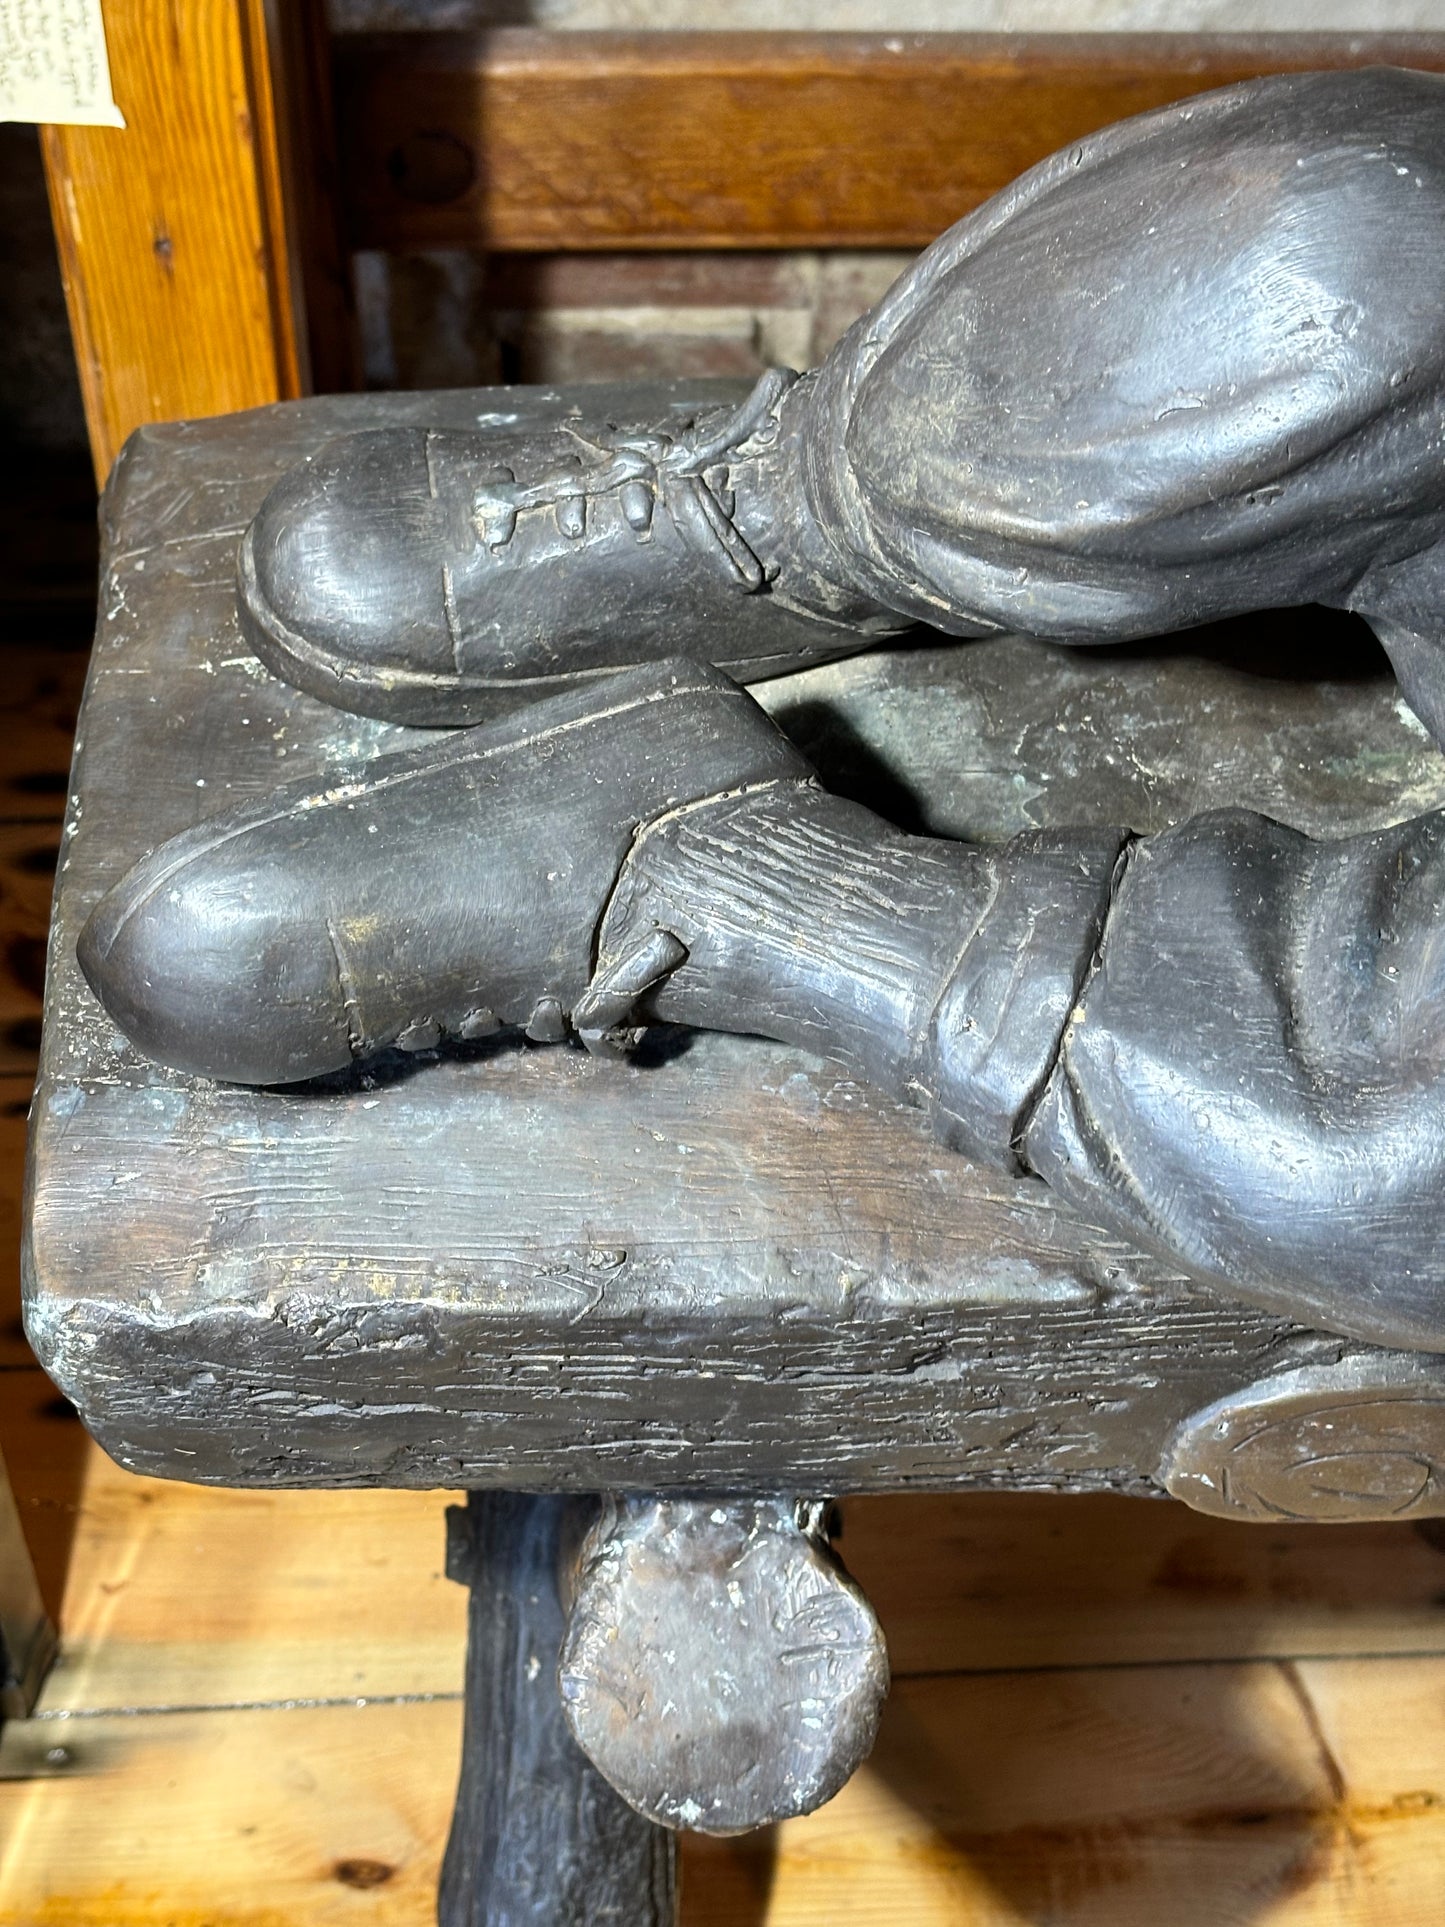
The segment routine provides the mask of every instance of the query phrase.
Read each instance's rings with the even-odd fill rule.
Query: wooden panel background
[[[336,129],[321,0],[109,0],[106,14],[114,81],[127,129],[47,128],[44,138],[53,209],[97,471],[103,477],[129,430],[145,421],[205,415],[360,383],[345,244],[403,251],[440,247],[527,251],[918,247],[1045,154],[1117,118],[1268,71],[1390,63],[1445,69],[1445,35],[1064,36],[670,33],[554,33],[524,28],[341,38],[335,45]]]
[[[1445,36],[915,35],[772,33],[570,33],[501,29],[474,35],[414,34],[348,38],[336,42],[336,90],[341,170],[353,243],[373,248],[468,247],[509,250],[921,247],[1041,157],[1112,121],[1204,90],[1270,72],[1386,63],[1445,68]]]
[[[224,412],[307,393],[313,379],[305,299],[314,303],[324,385],[343,386],[349,364],[342,261],[317,218],[327,183],[311,156],[330,142],[325,90],[318,87],[312,0],[193,0],[110,0],[105,15],[114,90],[125,129],[51,126],[42,135],[56,235],[97,475],[103,479],[126,436],[141,422]]]

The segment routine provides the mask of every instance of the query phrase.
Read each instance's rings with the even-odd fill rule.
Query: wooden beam
[[[322,62],[304,9],[270,0],[109,0],[106,24],[114,91],[127,125],[124,129],[52,126],[42,135],[55,227],[97,474],[103,477],[129,432],[144,421],[218,413],[300,395],[312,385],[307,299],[331,306],[326,337],[335,339],[337,306],[345,307],[341,251],[314,244],[324,180],[310,160]]]
[[[921,35],[775,33],[564,33],[505,28],[483,33],[364,36],[337,41],[336,80],[341,163],[354,245],[397,250],[445,246],[520,250],[920,246],[1048,152],[1113,120],[1187,95],[1267,72],[1386,63],[1445,69],[1445,36]]]

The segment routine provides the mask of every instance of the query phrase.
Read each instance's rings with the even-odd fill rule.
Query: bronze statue
[[[1034,832],[994,849],[900,834],[863,807],[829,795],[761,710],[716,669],[680,661],[638,669],[371,766],[364,779],[320,791],[308,784],[202,823],[144,858],[99,904],[81,938],[81,965],[116,1020],[146,1052],[196,1076],[266,1084],[313,1078],[393,1046],[417,1050],[515,1025],[541,1043],[578,1035],[600,1049],[651,1019],[768,1036],[819,1051],[926,1111],[942,1140],[976,1160],[1039,1178],[1196,1276],[1244,1298],[1393,1346],[1439,1342],[1445,1274],[1438,1203],[1445,1177],[1444,817],[1435,812],[1376,835],[1322,844],[1246,811],[1212,812],[1150,839],[1111,828]]]
[[[1445,723],[1437,661],[1445,448],[1445,82],[1381,71],[1265,80],[1130,122],[1054,158],[938,242],[813,377],[768,376],[741,410],[665,432],[574,429],[584,457],[420,430],[382,430],[340,441],[273,491],[243,546],[242,601],[266,659],[322,695],[411,720],[450,721],[551,690],[550,700],[371,768],[362,780],[319,793],[306,786],[201,825],[145,859],[95,912],[81,945],[86,975],[118,1021],[152,1055],[201,1076],[264,1083],[311,1078],[393,1045],[416,1050],[506,1025],[601,1046],[650,1019],[766,1035],[819,1050],[927,1110],[939,1135],[974,1158],[1037,1177],[1202,1278],[1258,1302],[1389,1344],[1428,1344],[1441,1331],[1439,1197],[1445,1166],[1440,819],[1329,846],[1243,813],[1209,815],[1145,841],[1116,826],[1039,834],[992,851],[912,837],[820,789],[803,759],[704,654],[747,676],[854,647],[913,617],[966,634],[1011,627],[1075,641],[1116,640],[1248,607],[1318,596],[1368,614],[1427,724]],[[695,657],[619,670],[624,660],[682,646]]]
[[[1440,80],[1377,72],[1264,81],[1116,128],[1056,158],[941,240],[814,376],[770,375],[737,407],[627,410],[579,395],[571,417],[518,396],[526,431],[472,434],[465,394],[389,403],[413,425],[330,440],[371,405],[346,397],[140,437],[116,488],[104,617],[59,890],[27,1258],[33,1340],[100,1438],[129,1465],[225,1482],[466,1484],[447,1567],[472,1588],[462,1797],[443,1879],[442,1918],[474,1923],[525,1892],[532,1919],[671,1918],[670,1859],[651,1822],[725,1832],[815,1805],[867,1751],[888,1671],[876,1622],[835,1558],[826,1492],[935,1482],[1168,1492],[1232,1517],[1437,1517],[1445,1502],[1445,1338],[1442,839],[1445,790],[1438,757],[1385,683],[1294,692],[1314,778],[1269,735],[1261,797],[1314,834],[1217,801],[1211,750],[1261,699],[1184,661],[1124,699],[1090,684],[1098,736],[1152,780],[1150,703],[1196,729],[1157,813],[1138,788],[1072,785],[1080,660],[1016,635],[1102,643],[1313,597],[1366,614],[1437,741],[1441,453]],[[883,660],[876,706],[925,690],[963,792],[1002,761],[1040,807],[917,835],[831,790],[738,681],[854,651],[918,623],[993,641]],[[306,454],[263,505],[242,548],[242,617],[266,663],[314,694],[403,722],[469,725],[380,757],[381,725],[357,724],[195,638],[230,634],[232,516]],[[652,1023],[780,1038],[816,1060],[713,1036],[648,1069],[496,1045],[497,1032],[625,1054]],[[944,1154],[888,1100],[920,1106]]]

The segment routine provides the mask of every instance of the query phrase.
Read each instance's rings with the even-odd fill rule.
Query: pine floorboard
[[[873,1759],[835,1801],[809,1819],[734,1841],[684,1843],[683,1927],[1399,1927],[1438,1927],[1445,1916],[1445,1531],[1433,1527],[1234,1527],[1165,1503],[1007,1495],[912,1496],[847,1504],[843,1552],[881,1610],[897,1679]],[[48,891],[82,658],[8,650],[0,715],[0,1440],[63,1646],[35,1716],[0,1733],[0,1927],[422,1927],[429,1922],[458,1763],[464,1596],[441,1573],[444,1494],[220,1491],[130,1476],[105,1459],[27,1353],[19,1321],[18,1238],[25,1113],[33,1062]]]

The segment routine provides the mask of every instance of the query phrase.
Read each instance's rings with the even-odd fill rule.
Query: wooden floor
[[[843,1551],[882,1611],[897,1678],[874,1759],[829,1808],[778,1833],[683,1848],[686,1927],[1124,1927],[1440,1927],[1445,1920],[1445,1527],[1252,1528],[1205,1520],[1171,1504],[994,1496],[873,1500],[848,1506]],[[102,1458],[27,1355],[18,1323],[16,1243],[24,1121],[37,1027],[43,931],[80,658],[9,652],[0,696],[0,1437],[64,1643],[37,1716],[0,1737],[0,1927],[421,1927],[428,1922],[458,1757],[464,1595],[441,1576],[443,1495],[218,1492],[128,1477]]]

